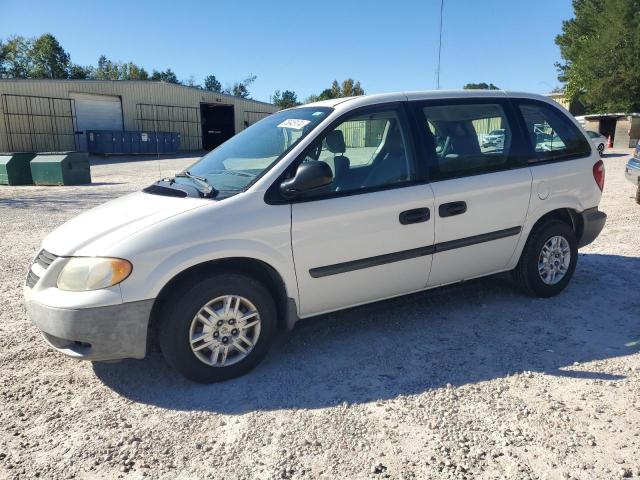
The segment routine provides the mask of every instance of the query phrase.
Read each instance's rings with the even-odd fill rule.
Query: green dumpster
[[[30,167],[30,161],[35,157],[35,153],[4,153],[0,155],[0,184],[7,185],[29,185],[33,184]]]
[[[39,185],[74,185],[91,183],[90,168],[87,152],[48,152],[46,153],[39,153],[30,163],[32,176],[34,184]]]

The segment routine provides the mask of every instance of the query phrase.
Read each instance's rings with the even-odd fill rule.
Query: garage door
[[[75,100],[75,107],[78,131],[83,133],[79,137],[79,146],[81,150],[86,150],[87,146],[86,139],[86,130],[123,130],[121,98],[117,96],[113,96],[79,93],[70,93],[70,97]]]

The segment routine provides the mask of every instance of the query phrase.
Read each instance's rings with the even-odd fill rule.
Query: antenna
[[[161,180],[162,178],[162,172],[159,154],[159,141],[158,137],[157,116],[157,105],[154,105],[154,128],[155,132],[154,133],[156,148],[156,156],[159,173],[160,178],[158,179]]]
[[[438,56],[436,76],[436,89],[440,89],[440,77],[441,59],[442,41],[443,19],[443,12],[444,0],[441,0],[440,13],[439,36]]]

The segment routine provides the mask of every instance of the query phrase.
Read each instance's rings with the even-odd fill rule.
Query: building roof
[[[607,117],[618,117],[616,118],[625,117],[640,117],[640,113],[604,113],[600,114],[589,114],[575,117],[578,119],[593,120],[602,118]]]
[[[89,83],[100,84],[100,83],[107,84],[121,83],[138,84],[148,86],[159,86],[194,90],[198,92],[214,94],[223,97],[236,100],[240,99],[266,105],[274,105],[270,103],[248,98],[239,97],[219,92],[207,90],[193,86],[184,85],[161,81],[147,80],[109,80],[87,79],[25,79],[16,78],[12,79],[0,79],[0,83],[25,82],[37,83],[38,82],[44,83],[55,82]]]

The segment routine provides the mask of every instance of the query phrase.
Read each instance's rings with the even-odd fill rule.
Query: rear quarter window
[[[518,101],[518,109],[522,116],[527,134],[530,140],[533,155],[530,155],[530,163],[563,160],[591,155],[591,145],[577,126],[559,109],[543,102],[529,101]]]

